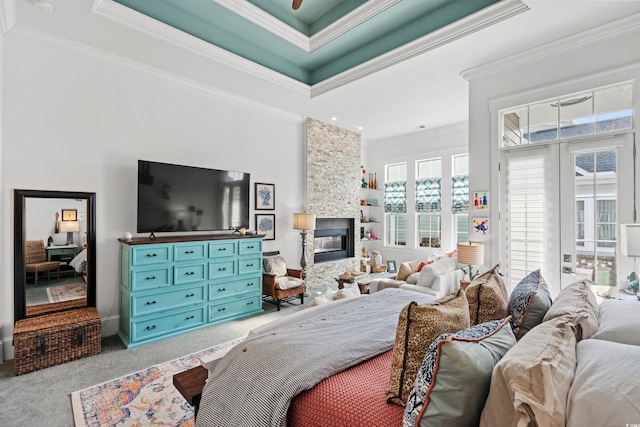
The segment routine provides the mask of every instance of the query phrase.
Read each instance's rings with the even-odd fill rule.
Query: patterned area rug
[[[71,393],[73,413],[76,427],[116,426],[138,426],[155,425],[189,427],[194,425],[193,409],[173,385],[173,375],[198,365],[201,357],[215,355],[221,357],[245,338],[239,338],[168,362],[78,391]]]
[[[71,284],[52,287],[49,287],[46,289],[49,300],[52,303],[67,301],[76,299],[85,298],[87,294],[87,283],[78,283],[76,284]]]

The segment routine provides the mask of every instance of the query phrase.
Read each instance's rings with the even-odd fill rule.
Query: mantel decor
[[[275,184],[255,183],[255,210],[275,210]]]

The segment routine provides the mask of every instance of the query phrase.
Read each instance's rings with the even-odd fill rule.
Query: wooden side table
[[[466,280],[460,280],[460,288],[466,291],[467,288],[471,282]]]
[[[202,366],[200,365],[195,367],[174,375],[173,378],[173,383],[176,388],[182,395],[190,405],[194,407],[195,415],[197,416],[202,393],[208,374],[208,370]]]

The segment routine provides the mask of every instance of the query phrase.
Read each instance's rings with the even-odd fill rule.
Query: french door
[[[633,269],[633,262],[621,255],[619,248],[619,224],[633,222],[634,196],[634,152],[631,137],[624,137],[590,140],[586,142],[565,142],[507,150],[502,153],[501,184],[501,235],[506,237],[501,244],[501,259],[506,260],[506,265],[502,268],[512,288],[530,271],[540,268],[553,294],[574,281],[585,278],[596,282],[595,292],[605,293]]]

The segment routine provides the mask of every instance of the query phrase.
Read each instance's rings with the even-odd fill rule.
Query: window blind
[[[385,213],[406,213],[407,208],[406,197],[406,181],[394,181],[385,183],[384,206]]]
[[[441,178],[429,178],[427,179],[422,179],[416,180],[416,213],[425,213],[440,212],[441,208]]]
[[[460,175],[452,177],[452,212],[455,214],[464,214],[468,213],[469,197],[469,179],[468,175]]]

